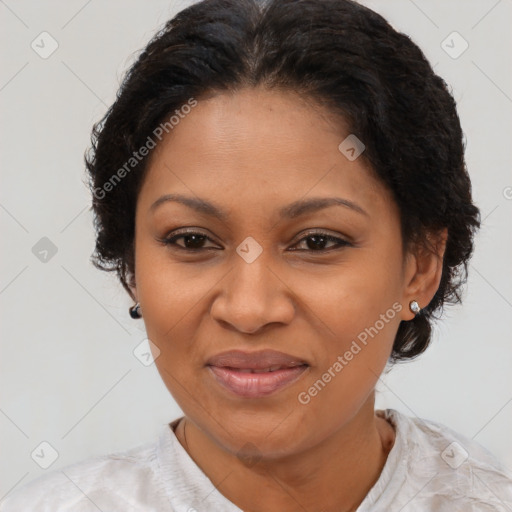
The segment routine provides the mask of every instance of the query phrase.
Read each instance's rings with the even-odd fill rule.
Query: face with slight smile
[[[221,94],[198,103],[153,151],[136,209],[135,260],[136,299],[140,302],[149,339],[161,350],[155,364],[167,387],[188,418],[218,445],[235,454],[246,442],[255,445],[260,453],[269,457],[293,453],[312,447],[351,421],[365,407],[372,406],[373,389],[388,360],[399,323],[414,318],[408,307],[414,271],[414,259],[403,255],[398,208],[385,187],[372,174],[362,159],[348,160],[337,148],[349,133],[325,111],[311,106],[292,93],[246,88],[234,94]],[[224,351],[237,350],[251,353],[269,349],[281,352],[306,365],[276,391],[245,397],[222,384],[207,362]],[[156,201],[170,193],[209,202],[223,212],[224,218],[213,217],[209,208],[196,209],[175,201]],[[281,215],[290,204],[315,198],[343,198],[345,204],[291,211],[293,215]]]

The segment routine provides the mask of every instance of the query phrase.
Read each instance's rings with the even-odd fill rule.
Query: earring
[[[139,319],[142,317],[142,313],[141,311],[139,302],[138,301],[135,305],[129,308],[129,313],[132,319]]]
[[[409,305],[410,310],[414,313],[417,314],[421,311],[421,309],[417,301],[416,300],[412,300]]]

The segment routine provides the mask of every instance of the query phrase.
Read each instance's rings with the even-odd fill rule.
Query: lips
[[[206,364],[209,366],[224,367],[250,372],[275,371],[282,368],[290,368],[306,364],[306,361],[299,358],[282,352],[271,350],[266,350],[255,352],[246,352],[238,350],[234,350],[218,354],[209,359]]]
[[[283,353],[271,350],[250,353],[239,351],[230,351],[219,354],[209,359],[206,365],[215,379],[222,387],[239,396],[246,398],[258,398],[272,394],[286,387],[299,379],[309,366],[303,359]]]

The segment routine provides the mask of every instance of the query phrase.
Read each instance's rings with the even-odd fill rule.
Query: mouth
[[[277,392],[297,381],[310,366],[302,359],[280,352],[267,350],[253,353],[238,351],[226,352],[213,357],[208,361],[206,365],[216,382],[231,393],[244,398],[257,398],[267,396]]]

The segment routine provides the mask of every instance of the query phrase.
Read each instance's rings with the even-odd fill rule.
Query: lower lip
[[[211,366],[207,366],[220,384],[237,395],[248,398],[256,398],[269,395],[283,388],[299,379],[308,367],[305,365],[289,368],[285,368],[270,372],[254,373],[241,372],[231,368]]]

